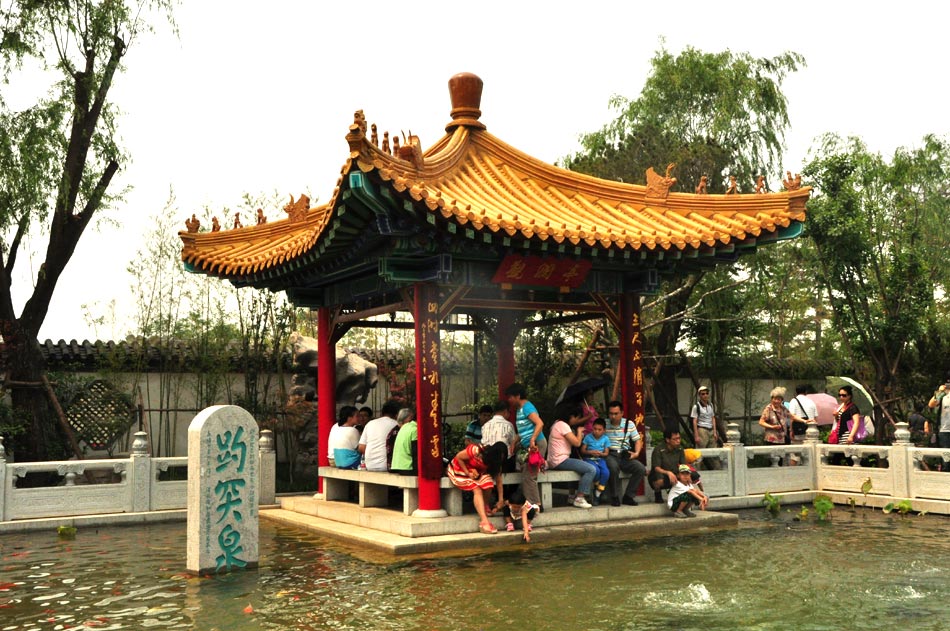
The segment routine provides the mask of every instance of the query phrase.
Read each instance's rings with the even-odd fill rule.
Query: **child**
[[[698,505],[704,511],[708,504],[708,497],[696,488],[692,482],[690,465],[682,464],[678,467],[677,481],[670,490],[668,496],[668,505],[674,516],[678,518],[697,517],[690,509],[692,505]]]
[[[539,508],[539,506],[528,501],[524,501],[524,497],[519,491],[515,491],[509,499],[505,501],[503,512],[506,523],[506,530],[510,532],[515,530],[515,522],[521,522],[521,528],[523,531],[523,537],[525,542],[530,542],[530,532],[532,531],[531,520],[533,520]]]
[[[606,423],[604,419],[598,418],[593,421],[592,431],[583,438],[581,446],[581,454],[584,460],[592,464],[598,469],[594,482],[595,488],[593,505],[597,505],[601,494],[610,475],[605,461],[610,449],[610,439],[605,435]]]

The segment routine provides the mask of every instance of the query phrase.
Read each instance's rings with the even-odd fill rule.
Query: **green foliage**
[[[773,495],[769,492],[766,492],[762,500],[762,503],[769,514],[774,518],[780,513],[781,501],[781,496]]]
[[[807,521],[809,513],[807,506],[801,505],[799,513],[795,517],[795,521]]]
[[[886,515],[896,510],[900,514],[903,519],[907,514],[913,510],[910,499],[904,499],[898,502],[891,502],[885,505],[882,510]]]
[[[0,319],[10,355],[17,357],[7,372],[10,381],[35,382],[42,376],[43,359],[35,340],[45,319],[58,282],[87,226],[103,210],[112,206],[123,194],[113,186],[113,178],[128,159],[119,143],[116,127],[117,110],[110,100],[110,91],[134,38],[150,28],[146,20],[157,14],[170,16],[171,0],[144,0],[140,2],[79,0],[59,1],[12,0],[0,6],[0,79],[5,89],[0,94],[0,290]],[[17,438],[24,459],[41,460],[53,457],[61,439],[49,405],[40,392],[15,385],[10,396],[31,427]],[[22,90],[24,74],[48,79],[30,105],[11,104],[4,97],[8,84]],[[46,251],[46,258],[29,274],[15,274],[19,249],[29,235],[37,251]],[[16,287],[13,281],[22,276],[27,287]]]
[[[662,172],[667,164],[676,163],[677,190],[691,191],[703,175],[708,175],[708,192],[723,193],[729,175],[735,175],[742,191],[751,192],[755,175],[779,175],[784,134],[789,124],[786,99],[780,88],[786,76],[805,64],[801,56],[791,51],[772,58],[755,58],[746,53],[707,53],[688,47],[676,56],[663,48],[651,59],[651,70],[640,96],[633,101],[616,95],[610,103],[618,116],[599,130],[581,136],[581,151],[561,161],[567,168],[599,177],[633,183],[644,183],[648,167]],[[643,307],[643,322],[662,322],[658,332],[644,331],[646,352],[662,356],[675,354],[680,342],[683,319],[692,317],[690,344],[711,364],[716,362],[721,350],[735,344],[747,330],[757,327],[755,311],[734,311],[735,305],[743,305],[749,290],[737,289],[738,283],[714,296],[708,292],[728,275],[726,271],[705,283],[701,272],[664,279],[662,286],[663,298]],[[658,399],[663,416],[678,417],[672,403],[678,399],[672,367],[657,377],[665,394]]]
[[[939,320],[945,321],[936,296],[945,297],[948,286],[940,261],[950,237],[950,227],[945,219],[950,213],[950,197],[945,186],[950,176],[950,145],[934,136],[926,136],[920,149],[898,149],[890,162],[869,151],[859,139],[824,136],[816,157],[808,165],[803,174],[816,185],[817,193],[810,202],[806,230],[819,252],[818,281],[831,303],[835,323],[854,355],[869,362],[875,376],[875,390],[880,400],[901,396],[905,373],[913,370],[915,359],[910,341],[920,339]]]
[[[819,521],[825,521],[830,518],[830,514],[834,508],[833,502],[829,496],[822,494],[817,494],[813,501],[813,506]]]
[[[57,528],[57,534],[60,539],[71,540],[75,539],[77,531],[77,527],[64,525]]]
[[[539,409],[543,418],[547,419],[553,411],[554,402],[563,390],[563,380],[574,367],[572,351],[579,345],[579,340],[570,338],[571,328],[564,325],[541,327],[530,327],[523,330],[517,338],[517,377],[526,388],[530,399]],[[553,314],[541,311],[536,318],[541,319]]]
[[[785,130],[788,126],[787,101],[780,87],[787,74],[804,65],[803,56],[788,52],[772,58],[755,58],[747,53],[705,53],[688,46],[677,56],[662,48],[651,61],[652,68],[639,98],[631,100],[616,95],[610,103],[619,116],[600,130],[581,136],[582,151],[564,161],[568,168],[607,178],[631,182],[644,182],[646,168],[653,166],[659,169],[675,161],[680,182],[695,185],[703,174],[709,175],[709,192],[723,192],[727,175],[732,174],[749,187],[756,174],[778,173]]]

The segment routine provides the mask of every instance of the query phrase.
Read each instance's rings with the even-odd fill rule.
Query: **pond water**
[[[832,523],[794,522],[787,511],[775,522],[762,511],[742,511],[738,528],[619,542],[590,542],[558,547],[525,546],[471,556],[404,560],[356,555],[332,541],[262,520],[260,569],[203,579],[184,574],[185,524],[80,530],[73,541],[59,541],[55,532],[0,536],[0,631],[64,629],[168,629],[233,630],[258,629],[449,630],[578,629],[611,631],[653,629],[890,629],[897,623],[915,629],[945,628],[950,616],[950,518],[935,516],[901,518],[876,511],[836,507]]]

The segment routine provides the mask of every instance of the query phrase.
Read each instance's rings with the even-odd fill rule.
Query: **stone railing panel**
[[[732,449],[721,448],[719,449],[705,449],[701,450],[702,455],[701,466],[699,471],[704,491],[709,497],[722,497],[734,495],[733,480],[734,475],[733,454]],[[719,469],[706,469],[705,466],[715,466],[719,465]]]
[[[188,457],[164,457],[162,458],[152,458],[152,465],[150,497],[150,510],[162,510],[183,509],[187,507],[187,480],[174,480],[164,481],[160,480],[160,474],[167,471],[172,467],[188,466]]]
[[[908,450],[912,464],[909,470],[909,495],[913,498],[945,500],[950,500],[950,450],[927,448],[912,448]]]
[[[127,478],[129,460],[91,460],[39,463],[20,463],[7,466],[4,494],[5,507],[4,520],[127,512],[131,510],[130,484]],[[59,486],[24,488],[16,488],[16,480],[34,472],[56,473],[63,478]],[[91,478],[118,480],[104,483],[85,484]]]
[[[25,519],[186,509],[187,505],[187,480],[159,480],[160,474],[170,468],[188,465],[188,457],[151,458],[148,454],[147,435],[143,432],[137,432],[130,457],[124,459],[78,460],[32,463],[7,463],[3,444],[0,438],[0,521]],[[256,492],[273,504],[275,495],[275,458],[272,435],[266,430],[262,434],[267,437],[260,442],[258,457],[263,469],[258,479]],[[32,488],[17,488],[17,480],[32,472],[54,472],[62,477],[58,485]]]
[[[894,472],[886,468],[860,466],[860,459],[873,455],[882,460],[888,459],[891,447],[877,446],[858,446],[822,445],[818,448],[821,456],[818,466],[818,490],[840,491],[861,494],[863,485],[870,479],[871,483],[870,495],[895,495]],[[853,465],[835,465],[827,464],[834,454],[840,454],[852,458]]]
[[[745,447],[744,450],[747,461],[752,461],[755,456],[760,455],[765,456],[771,464],[767,467],[746,467],[745,492],[751,495],[788,492],[812,489],[814,476],[811,464],[813,459],[811,447],[804,445],[785,445],[773,446],[765,446]],[[793,460],[798,461],[797,465],[791,465]]]

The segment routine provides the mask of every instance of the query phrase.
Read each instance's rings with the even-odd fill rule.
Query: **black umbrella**
[[[602,377],[590,377],[574,383],[566,387],[555,403],[555,406],[565,401],[570,401],[583,395],[587,392],[607,385],[607,380]]]

